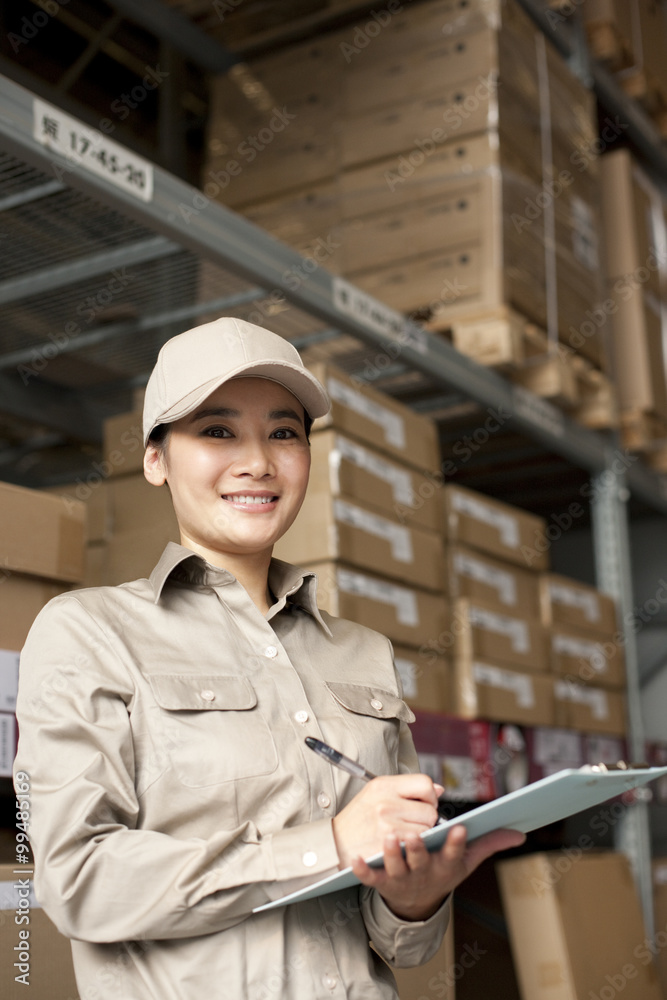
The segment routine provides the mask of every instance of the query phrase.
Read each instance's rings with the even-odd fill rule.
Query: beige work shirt
[[[317,610],[315,576],[273,559],[268,580],[276,601],[264,618],[234,576],[171,542],[148,580],[67,593],[50,602],[36,619],[22,653],[17,711],[21,738],[15,768],[30,775],[31,835],[36,861],[36,894],[50,918],[71,939],[80,1000],[293,1000],[397,998],[393,977],[386,963],[407,967],[429,960],[440,944],[447,920],[446,904],[426,922],[407,922],[393,915],[377,892],[360,886],[253,915],[253,908],[338,871],[331,819],[360,789],[360,783],[308,750],[303,737],[317,736],[379,774],[417,770],[417,759],[408,726],[414,716],[402,699],[389,641],[374,631]]]

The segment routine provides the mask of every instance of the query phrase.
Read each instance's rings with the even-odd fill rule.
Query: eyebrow
[[[191,422],[211,417],[232,418],[240,418],[242,415],[240,411],[231,408],[217,407],[197,410],[191,417]],[[290,408],[273,410],[268,413],[269,420],[294,419],[297,423],[304,424],[303,417],[299,415],[296,411]]]

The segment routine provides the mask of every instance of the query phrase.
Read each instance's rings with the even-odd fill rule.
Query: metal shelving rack
[[[324,269],[306,270],[302,257],[255,226],[159,168],[152,167],[153,197],[143,198],[81,162],[81,158],[55,152],[36,137],[34,96],[13,82],[0,77],[0,155],[5,155],[0,174],[0,227],[11,242],[14,211],[34,206],[46,215],[66,212],[74,227],[101,206],[113,215],[115,238],[77,253],[73,247],[41,258],[38,265],[0,281],[0,312],[37,295],[58,305],[63,316],[71,314],[88,282],[127,266],[146,267],[146,283],[162,281],[157,298],[148,296],[142,314],[85,330],[63,341],[54,355],[53,342],[36,336],[33,343],[18,342],[0,357],[0,388],[17,415],[44,401],[59,417],[61,427],[97,439],[104,411],[78,395],[64,413],[61,398],[25,393],[8,371],[37,356],[48,358],[71,352],[87,358],[119,348],[134,354],[135,369],[124,372],[124,382],[139,384],[159,343],[198,318],[255,307],[279,291],[290,307],[267,317],[267,324],[300,347],[348,338],[365,359],[390,359],[394,370],[411,371],[428,396],[452,391],[485,407],[502,408],[515,428],[551,452],[587,471],[595,488],[592,514],[598,585],[618,600],[622,621],[632,610],[627,504],[632,495],[661,514],[667,515],[667,482],[636,461],[628,468],[618,462],[619,444],[612,435],[596,433],[572,422],[559,410],[457,352],[452,346]],[[619,840],[634,862],[648,928],[652,927],[647,804],[640,802],[627,812]],[[639,692],[637,654],[633,632],[626,634],[631,757],[643,759],[644,739]],[[185,296],[170,296],[174,274],[194,273],[202,263],[214,270],[217,295],[192,294],[197,282],[191,279]],[[643,116],[627,111],[627,102],[607,75],[596,70],[594,82],[609,99],[618,100],[637,135],[647,135]],[[543,10],[535,0],[521,0],[546,30]],[[578,53],[558,34],[560,49],[573,60]],[[667,174],[667,155],[654,148],[653,153]],[[284,275],[296,269],[300,282],[286,284]],[[150,336],[149,352],[142,355],[142,338]],[[6,176],[14,179],[8,189],[1,183]]]

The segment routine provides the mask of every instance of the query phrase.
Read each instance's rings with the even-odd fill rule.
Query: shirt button
[[[303,710],[300,710],[295,713],[294,718],[299,724],[305,724],[309,719],[309,715],[307,711]]]
[[[337,982],[337,978],[330,974],[326,974],[323,978],[323,983],[326,988],[332,990],[336,988]]]
[[[312,867],[316,864],[318,859],[316,853],[312,851],[308,851],[303,854],[302,859],[304,866],[308,867]]]
[[[329,807],[331,803],[330,797],[324,792],[319,792],[317,799],[318,804],[323,810]]]
[[[272,645],[268,645],[264,651],[264,655],[269,658],[275,658],[278,653],[278,648]]]
[[[371,707],[377,711],[383,710],[383,703],[379,699],[373,698],[370,703]]]
[[[208,702],[214,701],[216,696],[214,692],[209,689],[205,689],[200,692],[200,697],[204,700]]]

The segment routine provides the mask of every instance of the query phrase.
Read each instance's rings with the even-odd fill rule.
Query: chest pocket
[[[257,706],[257,695],[250,681],[246,677],[192,674],[154,674],[148,677],[156,703],[159,707],[158,722],[162,747],[180,781],[189,787],[199,787],[272,773],[277,768],[278,760],[275,744],[268,723]]]
[[[340,707],[342,717],[356,744],[359,756],[367,768],[379,774],[397,772],[400,723],[412,723],[416,718],[408,705],[394,693],[375,686],[328,682],[326,686]]]

